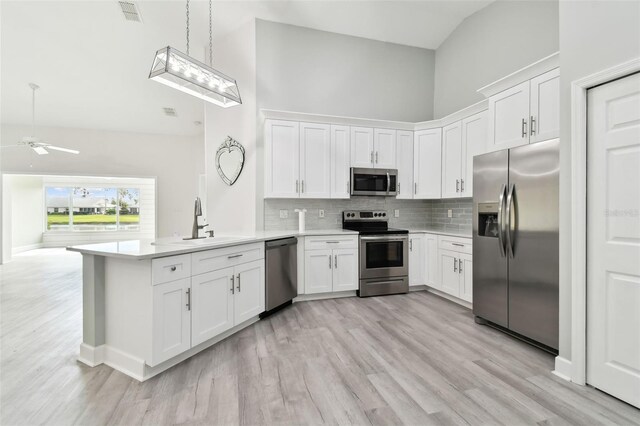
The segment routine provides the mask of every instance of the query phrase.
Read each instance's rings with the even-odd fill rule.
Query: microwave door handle
[[[391,181],[389,172],[386,173],[387,179],[387,194],[389,194],[391,185]]]
[[[497,222],[498,230],[498,241],[500,249],[501,254],[502,258],[506,256],[504,236],[503,233],[504,223],[503,212],[503,208],[505,197],[506,186],[503,184],[500,191],[499,201],[498,208],[498,224]]]

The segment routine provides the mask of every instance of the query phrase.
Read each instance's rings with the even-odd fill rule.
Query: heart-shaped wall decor
[[[242,172],[245,158],[245,151],[243,146],[238,142],[229,136],[225,140],[220,146],[217,151],[215,160],[218,173],[223,181],[230,186],[236,182]]]

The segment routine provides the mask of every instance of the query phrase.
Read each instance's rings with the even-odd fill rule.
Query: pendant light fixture
[[[155,55],[149,78],[156,81],[217,105],[225,108],[237,105],[242,103],[236,80],[212,68],[212,0],[209,0],[209,66],[189,56],[189,0],[186,0],[186,54],[181,52],[170,46],[158,50]]]

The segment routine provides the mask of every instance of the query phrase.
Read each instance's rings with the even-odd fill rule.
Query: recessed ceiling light
[[[172,117],[177,117],[177,113],[175,109],[171,107],[163,107],[163,112],[164,110],[165,115]]]
[[[194,125],[199,126],[203,123],[200,121],[194,121]]]

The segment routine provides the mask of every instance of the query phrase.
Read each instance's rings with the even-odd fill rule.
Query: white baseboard
[[[555,359],[555,369],[551,372],[555,375],[567,381],[571,381],[572,367],[572,363],[565,358],[558,356]]]
[[[299,302],[317,300],[330,299],[334,298],[355,297],[357,292],[355,291],[347,291],[327,293],[308,294],[304,294],[300,295],[293,299],[293,303]]]
[[[96,347],[88,345],[89,344],[82,343],[80,346],[78,361],[82,362],[90,367],[94,367],[103,363],[104,361],[104,355],[105,345],[101,345]]]
[[[465,307],[472,310],[473,308],[473,304],[463,300],[433,288],[427,286],[426,290],[431,293],[448,300]]]
[[[43,248],[43,244],[41,243],[35,243],[37,244],[24,245],[26,246],[13,247],[11,251],[12,255],[15,255],[24,252],[37,249]]]

